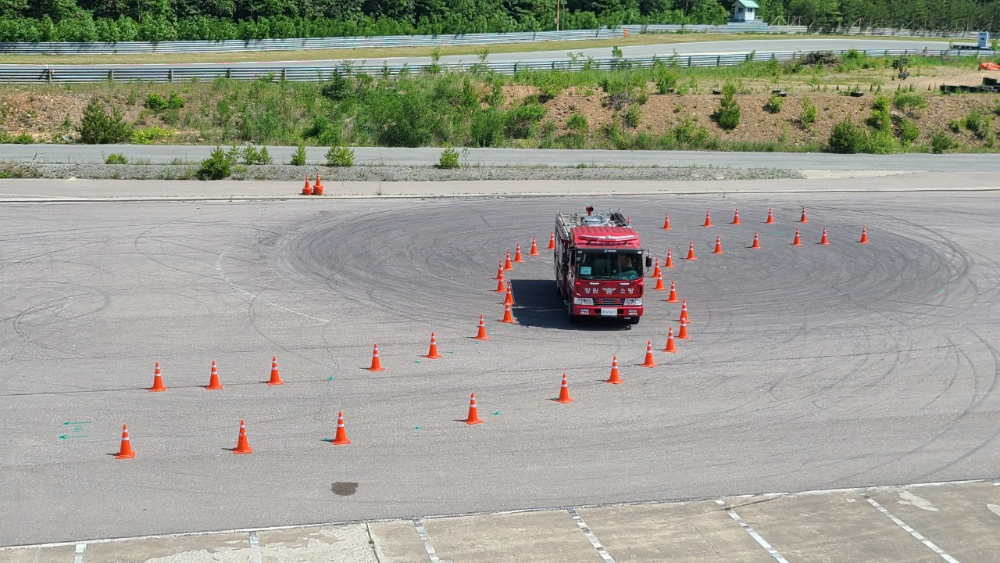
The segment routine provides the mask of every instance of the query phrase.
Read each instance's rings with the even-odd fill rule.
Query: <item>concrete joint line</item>
[[[786,559],[761,536],[723,500],[719,499],[714,502],[728,513],[733,520],[742,528],[762,547],[776,560],[781,563],[789,563]]]
[[[83,563],[84,559],[84,553],[87,545],[84,541],[76,544],[75,556],[74,563]]]
[[[861,496],[870,504],[916,539],[949,563],[959,563],[959,561],[945,552],[934,543],[912,528],[873,499],[872,499],[862,492]]]
[[[257,531],[249,531],[249,539],[251,550],[251,555],[253,563],[262,563],[262,558]]]
[[[615,561],[605,549],[596,536],[590,529],[584,521],[578,514],[574,508],[571,507],[566,510],[594,547],[606,563],[615,563]]]
[[[432,544],[431,544],[429,536],[420,518],[415,518],[413,522],[417,532],[424,545],[426,551],[427,551],[429,558],[432,563],[440,563],[440,560],[437,555]]]

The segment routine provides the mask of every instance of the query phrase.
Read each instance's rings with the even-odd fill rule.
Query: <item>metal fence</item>
[[[760,23],[734,24],[723,25],[627,25],[586,30],[438,35],[417,35],[362,37],[307,38],[212,41],[169,41],[159,42],[131,41],[112,43],[45,42],[35,43],[0,43],[0,54],[39,55],[101,54],[192,53],[202,53],[323,49],[473,45],[602,39],[621,37],[626,34],[679,32],[732,34],[758,32],[763,33],[794,34],[807,32],[806,26],[769,26]]]
[[[426,65],[347,65],[321,66],[273,65],[226,67],[215,66],[135,67],[102,68],[98,67],[38,67],[14,66],[0,67],[0,83],[47,83],[58,84],[110,82],[158,82],[210,81],[221,78],[240,80],[268,79],[290,81],[322,81],[330,79],[334,74],[365,74],[379,76],[397,76],[402,73],[414,73],[483,70],[509,75],[522,71],[545,70],[580,71],[587,69],[648,68],[659,62],[684,68],[730,66],[750,61],[790,61],[805,56],[804,52],[757,52],[751,53],[708,55],[675,55],[662,57],[627,59],[600,59],[553,61],[496,62]],[[872,57],[943,56],[977,56],[979,51],[964,52],[953,50],[876,50],[856,51]],[[849,52],[841,50],[831,53],[841,56]]]

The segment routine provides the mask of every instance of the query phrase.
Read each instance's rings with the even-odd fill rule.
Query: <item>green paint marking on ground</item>
[[[61,440],[66,440],[70,438],[85,438],[88,436],[84,435],[69,435],[63,434],[65,435],[60,435],[59,438]]]
[[[335,380],[336,379],[332,376],[328,378],[327,377],[326,381],[331,382]]]
[[[88,421],[80,421],[76,422],[72,421],[66,421],[61,424],[65,426],[74,425],[90,424],[92,422]]]
[[[455,352],[451,351],[448,351],[445,353],[449,354],[453,354]]]
[[[419,431],[420,429],[420,427],[418,426],[416,427],[414,427],[415,432],[416,431]]]
[[[498,411],[491,413],[495,416],[497,416],[501,413]]]
[[[420,360],[415,360],[414,363],[419,364],[420,362]]]

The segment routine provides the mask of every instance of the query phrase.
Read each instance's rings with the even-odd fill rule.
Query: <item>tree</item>
[[[102,102],[96,97],[90,100],[83,113],[81,123],[78,129],[82,142],[88,144],[113,144],[126,142],[131,137],[131,127],[124,120],[121,114],[116,108],[112,108],[112,114],[108,114]]]
[[[822,27],[834,25],[840,20],[840,8],[838,0],[790,0],[788,7],[788,11],[789,15],[802,17],[805,24],[816,27]]]

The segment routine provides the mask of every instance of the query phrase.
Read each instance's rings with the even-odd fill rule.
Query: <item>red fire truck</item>
[[[555,223],[556,246],[554,255],[556,280],[559,291],[565,302],[572,323],[583,317],[599,317],[623,319],[633,324],[637,323],[643,313],[643,299],[644,288],[643,269],[652,265],[652,258],[642,249],[639,236],[620,211],[594,212],[593,207],[586,207],[586,213],[558,214]]]

